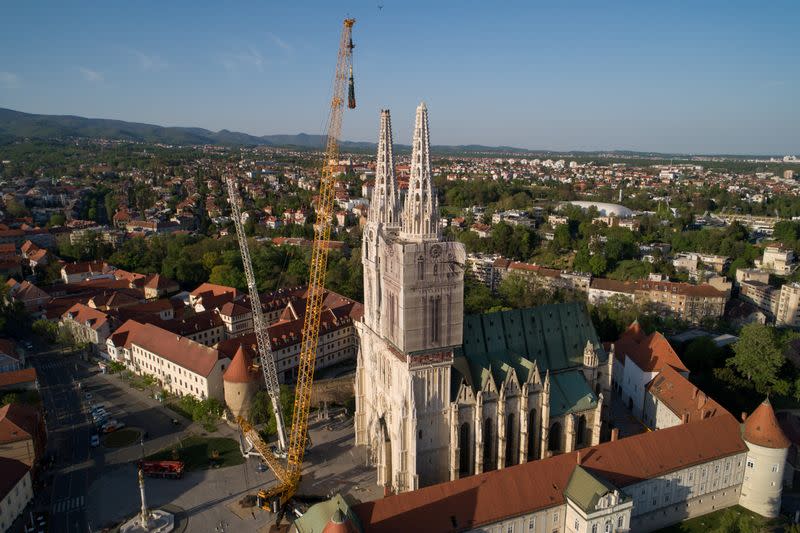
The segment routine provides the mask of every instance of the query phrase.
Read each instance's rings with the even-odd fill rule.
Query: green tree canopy
[[[783,354],[774,327],[753,323],[743,327],[740,333],[739,340],[733,344],[734,356],[727,361],[727,365],[751,381],[757,392],[763,395],[767,395],[771,393],[786,394],[789,389],[789,384],[780,377],[780,370],[786,361]]]

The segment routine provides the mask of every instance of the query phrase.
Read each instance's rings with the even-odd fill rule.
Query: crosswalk
[[[52,506],[52,512],[55,514],[64,513],[84,508],[84,496],[72,497],[74,498],[65,499],[55,502]]]
[[[68,363],[64,361],[54,360],[43,362],[36,365],[38,369],[42,370],[59,369],[66,367]]]

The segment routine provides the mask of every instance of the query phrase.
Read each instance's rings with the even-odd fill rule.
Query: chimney
[[[705,404],[706,400],[706,396],[704,393],[700,393],[697,397],[697,404],[698,408],[700,408]]]
[[[611,439],[609,439],[613,442],[618,440],[619,432],[618,428],[613,428],[611,431]]]
[[[687,423],[689,422],[689,413],[684,413],[682,416],[682,423],[686,424]]]
[[[748,416],[747,412],[744,412],[744,410],[741,414],[741,420],[742,422],[746,422]]]
[[[582,455],[580,451],[578,451],[576,455],[577,465],[580,466],[582,462]]]
[[[692,399],[694,399],[696,398],[698,393],[698,389],[697,387],[693,387],[692,395]]]

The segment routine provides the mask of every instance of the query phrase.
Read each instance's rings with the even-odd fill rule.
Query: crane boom
[[[233,172],[228,172],[226,179],[229,198],[247,284],[251,302],[253,321],[261,366],[267,390],[271,400],[276,420],[276,426],[281,450],[287,450],[287,445],[283,413],[280,402],[280,390],[274,358],[267,330],[267,324],[263,314],[262,306],[255,279],[247,238],[242,223],[242,214],[239,196]],[[255,442],[251,441],[256,448],[260,452]]]
[[[352,28],[356,19],[344,19],[333,85],[333,92],[326,132],[327,138],[318,197],[304,320],[298,366],[298,373],[294,405],[285,466],[271,452],[255,430],[241,417],[237,420],[245,436],[261,454],[275,475],[277,483],[268,489],[261,489],[258,494],[261,505],[278,511],[278,524],[286,506],[297,491],[302,473],[302,464],[308,440],[308,420],[319,336],[319,328],[325,289],[324,284],[326,272],[333,212],[336,170],[338,164],[339,144],[344,106],[355,108],[355,97],[352,70]]]
[[[355,19],[345,19],[340,42],[328,123],[326,148],[321,177],[311,258],[307,299],[299,359],[298,375],[287,458],[291,493],[295,492],[299,483],[308,435],[308,420],[318,343],[319,329],[324,293],[324,286],[329,250],[329,241],[332,223],[335,182],[335,172],[338,165],[339,143],[345,99],[352,62],[352,29]]]

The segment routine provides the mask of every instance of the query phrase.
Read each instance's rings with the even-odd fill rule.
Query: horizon
[[[425,99],[431,112],[431,143],[438,146],[480,145],[542,151],[623,151],[708,155],[784,155],[800,153],[800,137],[792,126],[800,121],[794,93],[800,74],[791,67],[800,48],[793,38],[792,14],[800,14],[800,5],[784,1],[765,6],[732,5],[715,2],[699,7],[686,3],[656,7],[621,1],[608,8],[586,3],[568,6],[515,5],[425,6],[419,3],[361,3],[346,12],[318,3],[311,18],[306,7],[239,3],[224,12],[183,2],[162,6],[154,3],[132,6],[16,6],[0,24],[0,98],[1,106],[27,113],[80,116],[159,125],[235,131],[257,136],[295,133],[322,134],[330,100],[330,83],[342,20],[347,14],[357,19],[354,34],[357,109],[346,116],[342,139],[374,143],[377,138],[380,108],[392,109],[395,143],[409,145],[415,106]]]

